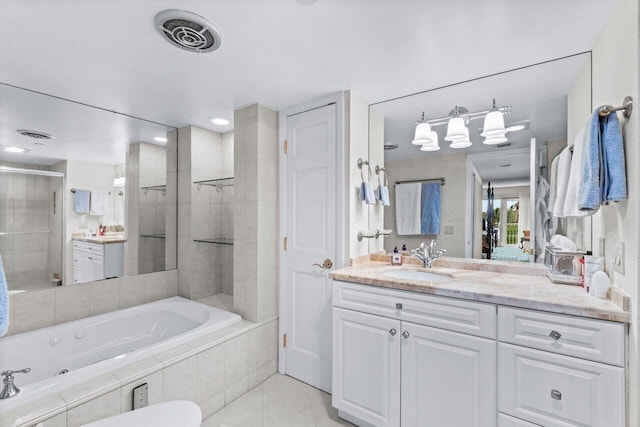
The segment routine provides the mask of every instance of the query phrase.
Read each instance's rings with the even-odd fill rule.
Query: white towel
[[[421,234],[421,201],[422,183],[418,182],[416,183],[399,184],[395,186],[396,204],[395,202],[396,224],[397,235],[417,235]]]
[[[556,186],[555,198],[553,210],[553,215],[556,217],[564,217],[564,207],[568,183],[570,174],[571,164],[571,153],[569,148],[567,146],[558,156]]]
[[[552,160],[550,171],[550,191],[549,196],[548,209],[549,213],[553,215],[553,211],[557,192],[557,180],[558,164],[559,154]]]
[[[578,196],[581,179],[583,152],[585,133],[585,127],[582,127],[579,131],[575,138],[573,146],[574,148],[571,165],[569,180],[567,187],[565,200],[563,210],[563,215],[566,217],[582,217],[591,215],[595,212],[583,211],[578,208]]]
[[[106,214],[108,203],[108,191],[99,191],[91,190],[90,209],[90,215],[95,215],[102,216]]]

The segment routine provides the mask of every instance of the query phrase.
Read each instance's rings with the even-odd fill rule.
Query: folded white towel
[[[102,216],[106,214],[108,203],[108,191],[99,191],[91,190],[90,215],[95,215]]]
[[[396,231],[398,235],[417,235],[421,234],[421,203],[422,183],[419,182],[415,183],[399,184],[395,186],[395,195]]]
[[[583,126],[578,132],[574,140],[573,148],[573,155],[571,161],[571,166],[569,180],[567,187],[565,200],[563,210],[563,215],[566,217],[582,217],[592,215],[595,211],[583,211],[578,208],[578,196],[581,180],[583,156],[583,152],[585,133],[585,127]]]
[[[569,148],[567,146],[558,156],[556,186],[556,190],[553,211],[553,215],[556,217],[564,217],[564,207],[568,183],[570,174],[571,164],[571,153]]]

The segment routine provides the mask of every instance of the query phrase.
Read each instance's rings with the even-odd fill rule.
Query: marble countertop
[[[118,235],[96,236],[90,236],[88,237],[80,234],[73,236],[73,240],[83,241],[85,242],[101,244],[118,243],[122,243],[126,241],[123,235]]]
[[[456,262],[451,258],[444,258],[433,263],[431,268],[425,271],[443,274],[449,279],[438,282],[389,277],[383,273],[391,269],[423,269],[415,265],[391,266],[387,262],[371,261],[333,271],[329,276],[336,280],[396,289],[511,306],[620,322],[630,322],[631,314],[609,299],[601,299],[591,296],[579,286],[552,283],[545,275],[539,274],[545,269],[533,268],[526,273],[526,264],[514,265],[503,263],[479,262],[475,260],[463,260]],[[491,271],[483,271],[483,264]],[[510,273],[510,267],[517,269]]]

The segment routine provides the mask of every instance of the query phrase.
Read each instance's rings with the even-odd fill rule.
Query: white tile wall
[[[29,292],[18,293],[10,295],[10,323],[7,335],[24,332],[93,315],[100,314],[177,295],[178,289],[177,283],[178,275],[178,270],[170,270],[142,275],[65,286]]]

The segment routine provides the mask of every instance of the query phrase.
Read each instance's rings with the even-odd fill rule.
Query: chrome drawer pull
[[[393,328],[389,330],[389,332],[391,336],[395,336],[397,332],[398,331],[394,328]]]
[[[562,395],[560,391],[554,389],[552,390],[551,391],[551,397],[556,400],[560,400],[562,399]]]
[[[396,303],[396,309],[398,310],[402,310],[403,308],[403,304],[401,303]]]
[[[408,331],[404,331],[402,334],[402,335],[405,339],[409,338],[410,334]]]
[[[557,341],[561,338],[561,334],[555,330],[552,330],[549,335],[551,338]]]

